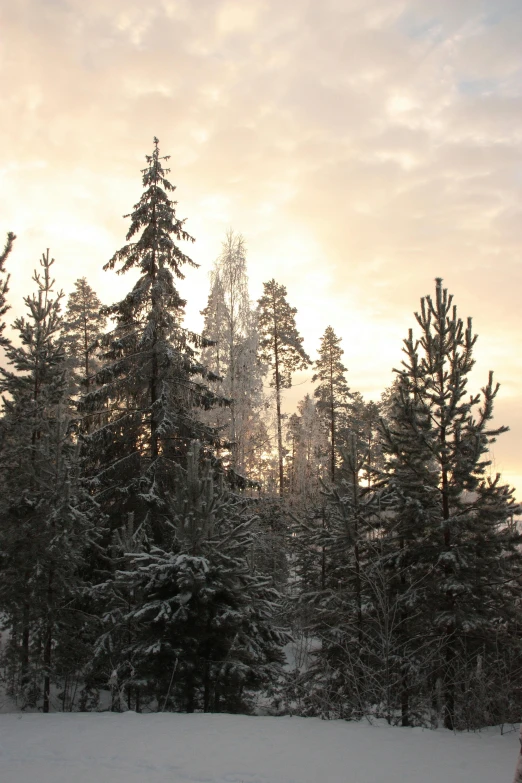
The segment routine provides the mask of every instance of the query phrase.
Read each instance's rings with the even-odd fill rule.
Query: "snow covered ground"
[[[455,734],[445,731],[392,728],[382,724],[374,725],[291,717],[254,717],[223,715],[130,714],[0,714],[0,783],[183,783],[508,783],[512,781],[519,745],[516,731],[501,736],[498,729],[475,734]]]

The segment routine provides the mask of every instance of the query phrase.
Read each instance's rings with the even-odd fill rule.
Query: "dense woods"
[[[211,273],[201,336],[183,327],[184,305],[176,284],[192,261],[187,252],[192,240],[178,211],[157,138],[142,173],[143,193],[131,212],[126,242],[105,265],[123,275],[133,270],[135,281],[121,301],[102,303],[84,276],[66,298],[53,279],[58,267],[46,250],[36,268],[23,315],[9,323],[9,265],[17,240],[10,232],[0,259],[1,416],[0,421],[0,679],[5,691],[22,709],[61,710],[113,709],[290,713],[349,719],[380,715],[392,723],[461,729],[518,720],[522,706],[521,541],[513,492],[492,469],[489,448],[507,429],[492,422],[498,386],[491,373],[478,392],[468,384],[477,342],[471,319],[462,320],[451,295],[438,278],[433,293],[422,298],[403,345],[403,362],[379,400],[367,400],[349,385],[341,340],[328,325],[312,363],[297,328],[291,292],[272,278],[257,303],[250,300],[246,241],[239,233],[227,232]],[[287,417],[282,401],[296,371],[308,368],[315,387]]]

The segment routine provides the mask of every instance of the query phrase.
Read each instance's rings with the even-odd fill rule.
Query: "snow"
[[[202,714],[157,714],[140,715],[130,712],[122,714],[105,713],[59,714],[0,714],[0,783],[229,783],[385,783],[507,783],[512,780],[519,749],[518,733],[514,730],[502,736],[498,728],[476,733],[453,734],[443,730],[433,731],[356,723],[292,717],[260,717]]]

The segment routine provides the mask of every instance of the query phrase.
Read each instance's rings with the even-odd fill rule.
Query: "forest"
[[[399,725],[474,729],[518,720],[522,709],[522,541],[514,492],[491,467],[490,445],[508,429],[492,421],[498,386],[491,372],[479,391],[468,388],[477,338],[470,318],[463,319],[441,279],[415,309],[392,385],[374,402],[349,387],[340,337],[328,326],[312,363],[297,329],[291,292],[272,278],[256,303],[249,298],[246,242],[241,234],[228,230],[212,272],[202,335],[186,330],[178,281],[194,263],[186,252],[193,240],[178,213],[166,160],[156,138],[142,174],[143,193],[130,214],[125,243],[104,266],[135,280],[125,297],[114,303],[102,303],[84,276],[66,298],[55,279],[50,249],[42,253],[22,315],[9,322],[9,265],[17,238],[10,232],[0,259],[0,340],[2,347],[0,437],[0,687],[19,708],[47,712],[113,710],[286,714],[353,720],[375,716]],[[284,398],[296,372],[309,368],[315,391],[300,401],[291,416],[284,412]]]

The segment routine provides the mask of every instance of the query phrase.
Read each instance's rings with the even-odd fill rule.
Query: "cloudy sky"
[[[157,135],[163,154],[170,154],[171,180],[177,186],[178,214],[196,240],[190,254],[202,266],[188,274],[182,289],[190,325],[198,327],[208,288],[207,276],[228,226],[243,233],[248,247],[252,298],[260,296],[263,281],[273,278],[286,285],[307,350],[313,355],[328,324],[342,337],[351,387],[374,399],[389,384],[420,297],[432,291],[434,277],[443,277],[463,317],[471,315],[478,335],[473,385],[478,391],[492,368],[501,384],[495,420],[512,428],[495,446],[494,464],[522,495],[522,55],[522,0],[154,0],[16,0],[0,5],[0,236],[13,229],[19,236],[10,262],[12,301],[16,308],[29,287],[31,272],[45,248],[50,247],[59,281],[67,292],[77,278],[86,274],[104,302],[111,301],[130,284],[101,270],[103,265],[123,243],[128,223],[124,218],[141,193],[140,171]],[[308,373],[299,377],[295,395],[309,391]]]

